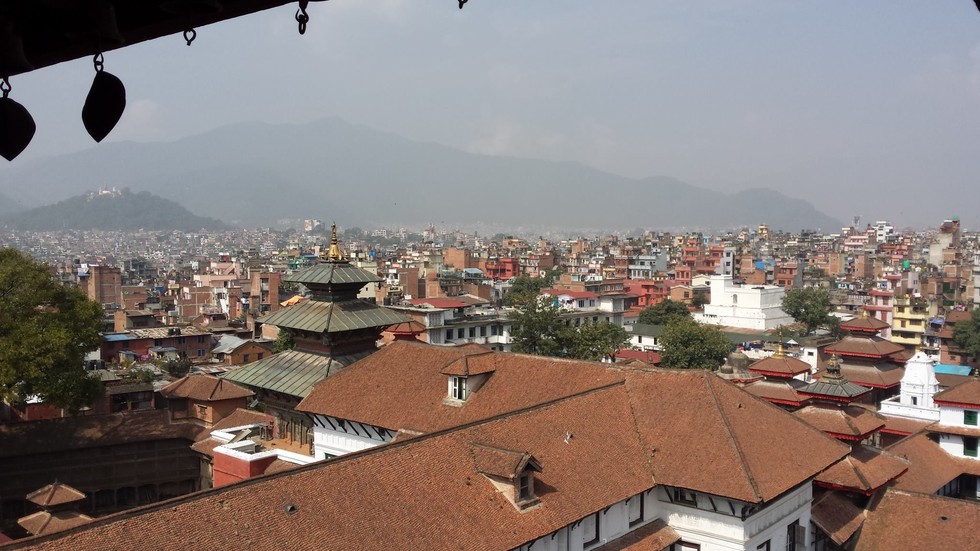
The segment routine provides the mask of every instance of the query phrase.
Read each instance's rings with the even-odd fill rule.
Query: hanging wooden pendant
[[[124,112],[126,103],[125,89],[120,79],[101,69],[101,60],[97,60],[96,65],[96,75],[82,110],[82,120],[87,131],[96,142],[101,142],[111,131],[118,122]]]
[[[4,92],[0,100],[0,155],[9,161],[17,157],[27,146],[31,142],[36,130],[35,122],[25,107],[6,96],[10,88],[4,88]]]

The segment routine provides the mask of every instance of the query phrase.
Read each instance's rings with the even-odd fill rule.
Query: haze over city
[[[463,11],[441,1],[332,2],[311,4],[308,33],[298,36],[291,5],[201,28],[191,48],[175,35],[106,53],[105,67],[126,83],[127,111],[107,141],[170,141],[240,122],[301,123],[332,116],[416,140],[436,142],[475,153],[576,162],[628,177],[669,176],[703,188],[728,192],[763,186],[806,201],[840,221],[887,219],[899,226],[925,227],[957,213],[967,228],[978,226],[978,215],[949,206],[975,204],[980,198],[973,183],[980,165],[973,145],[980,142],[980,18],[969,1],[943,1],[896,6],[893,2],[631,2],[613,7],[599,2],[470,2]],[[13,94],[37,120],[38,134],[19,160],[0,167],[0,194],[5,187],[3,172],[43,158],[94,147],[79,122],[79,111],[92,75],[91,60],[79,59],[12,78]]]

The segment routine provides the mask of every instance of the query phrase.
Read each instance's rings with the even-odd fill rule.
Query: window
[[[491,335],[494,336],[498,335],[498,326],[494,325],[495,326],[491,326]]]
[[[583,308],[585,305],[585,301],[583,300],[579,300],[578,302],[578,306],[579,308]]]
[[[595,544],[599,542],[599,513],[597,512],[583,519],[580,525],[582,532],[582,539],[583,547],[587,547]]]
[[[479,332],[481,337],[486,337],[487,335],[487,330],[486,326],[481,326]]]
[[[978,426],[978,412],[975,410],[964,410],[964,425]]]
[[[463,328],[458,328],[457,331],[457,338],[459,339],[463,339],[465,336],[465,329]]]
[[[963,437],[964,449],[964,455],[970,457],[978,457],[978,439],[975,437]]]
[[[263,359],[264,355],[264,353],[260,353],[262,352],[258,353],[257,354],[257,360],[259,360]]]
[[[770,551],[771,547],[771,542],[772,541],[768,540],[756,546],[756,551]]]
[[[531,472],[526,472],[519,477],[518,497],[518,501],[526,501],[531,499],[534,497],[533,486],[533,476]]]
[[[250,354],[244,354],[243,357],[243,363],[249,363],[250,361]]]
[[[158,347],[163,345],[163,339],[154,339],[154,346],[158,346]]]
[[[805,550],[805,529],[800,525],[799,520],[796,520],[787,526],[786,545],[786,551],[798,551]]]
[[[644,502],[642,494],[631,497],[627,501],[628,521],[629,527],[633,527],[640,523],[644,520]]]
[[[696,495],[694,492],[685,489],[679,488],[674,488],[674,501],[685,504],[694,505],[696,506],[697,502]]]
[[[470,338],[474,338],[476,335],[476,327],[470,327],[468,332]]]
[[[197,412],[198,416],[206,416],[207,412],[207,407],[204,405],[197,405]]]
[[[202,335],[197,337],[197,342],[200,343],[204,343],[205,341],[205,337]]]
[[[452,329],[448,329],[446,330],[445,339],[448,341],[452,340],[453,334],[453,333]]]
[[[911,397],[912,405],[915,406],[917,405],[917,397],[913,396]]]
[[[450,394],[451,398],[456,400],[465,401],[467,397],[466,377],[462,376],[453,376],[450,380]]]
[[[198,357],[202,357],[206,354],[205,353],[204,349],[198,349],[197,351],[197,355]]]
[[[186,337],[179,337],[178,339],[178,343],[181,344],[186,344]]]

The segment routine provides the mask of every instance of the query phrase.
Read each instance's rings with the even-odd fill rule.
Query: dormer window
[[[523,511],[539,504],[541,499],[535,494],[535,479],[534,472],[541,472],[541,466],[533,456],[526,452],[519,452],[488,447],[480,445],[473,445],[473,451],[477,472],[483,474],[496,489],[508,499],[516,509]]]
[[[467,385],[467,376],[451,376],[449,382],[449,393],[452,400],[464,401],[468,398]]]
[[[533,484],[534,478],[531,470],[528,470],[521,474],[519,478],[518,497],[518,501],[522,502],[530,500],[534,498],[534,493]]]

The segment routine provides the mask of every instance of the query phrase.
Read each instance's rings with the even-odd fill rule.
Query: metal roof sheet
[[[333,357],[292,350],[282,352],[252,363],[222,375],[220,378],[250,387],[273,391],[297,397],[305,397],[315,384],[357,360],[370,354],[373,350],[357,354]]]
[[[331,261],[317,264],[311,267],[289,275],[284,280],[288,282],[296,282],[306,284],[346,284],[359,283],[363,284],[382,281],[377,275],[351,265],[345,261]]]
[[[361,300],[333,302],[308,301],[284,308],[262,319],[263,323],[292,329],[322,333],[330,333],[377,327],[384,327],[411,320],[411,318],[398,312]]]

